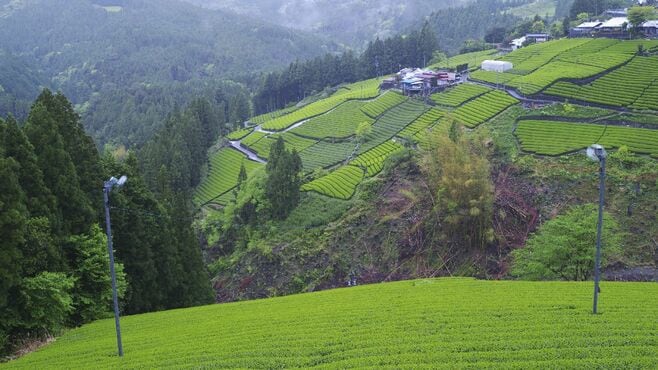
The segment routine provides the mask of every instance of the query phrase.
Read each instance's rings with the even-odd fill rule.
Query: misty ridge
[[[378,38],[386,38],[411,28],[419,28],[432,12],[441,9],[463,5],[468,0],[409,0],[405,1],[383,0],[342,0],[338,1],[326,0],[253,0],[249,1],[231,0],[183,0],[205,8],[230,10],[238,14],[283,26],[311,32],[328,37],[352,47],[362,48],[368,41]]]

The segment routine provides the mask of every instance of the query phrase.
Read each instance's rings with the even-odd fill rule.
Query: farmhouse
[[[525,36],[515,39],[513,39],[510,43],[511,47],[511,51],[516,50],[522,47],[526,40],[526,37]]]
[[[513,64],[510,62],[494,60],[484,60],[481,65],[481,69],[485,71],[504,72],[513,68]]]
[[[436,71],[428,69],[412,68],[403,68],[395,76],[384,79],[380,85],[380,89],[388,89],[397,88],[408,94],[413,94],[420,93],[427,94],[454,84],[457,82],[458,78],[456,73],[445,71]]]
[[[627,8],[623,8],[625,9],[610,9],[605,11],[605,15],[607,16],[614,17],[626,17],[627,15]]]
[[[625,17],[616,17],[608,20],[602,23],[598,28],[599,31],[604,32],[618,32],[625,31],[626,27],[628,24],[628,19]]]
[[[585,22],[575,27],[570,30],[569,37],[589,37],[593,35],[603,22],[599,21],[592,21],[590,22]]]
[[[648,37],[658,37],[658,20],[651,20],[644,23],[639,27],[641,32]]]
[[[526,34],[525,39],[530,42],[534,42],[538,43],[545,42],[550,40],[550,35],[545,33],[532,33],[530,34]]]

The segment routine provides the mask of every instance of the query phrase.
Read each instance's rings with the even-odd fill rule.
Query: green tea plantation
[[[53,343],[29,355],[1,366],[8,369],[85,368],[348,368],[402,368],[417,369],[502,368],[506,369],[553,368],[589,369],[594,368],[658,368],[658,284],[602,282],[599,315],[591,315],[592,283],[556,282],[484,281],[470,279],[450,278],[409,281],[360,286],[277,298],[160,312],[122,318],[125,357],[117,358],[113,320],[102,320],[68,332]]]

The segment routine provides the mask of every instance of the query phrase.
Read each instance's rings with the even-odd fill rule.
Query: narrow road
[[[238,141],[230,141],[231,146],[236,149],[248,156],[249,159],[257,162],[265,164],[267,162],[262,159],[258,157],[256,153],[241,145],[241,140],[236,140]]]

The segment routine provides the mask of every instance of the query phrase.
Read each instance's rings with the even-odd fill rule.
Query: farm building
[[[592,35],[600,26],[604,22],[598,21],[593,21],[589,22],[585,22],[571,29],[569,35],[571,37],[588,37]]]
[[[640,26],[640,31],[644,33],[646,36],[651,37],[658,37],[658,20],[651,20],[644,23]]]
[[[601,32],[619,32],[624,31],[629,22],[626,17],[616,17],[608,20],[602,23],[598,28]]]
[[[512,51],[518,49],[522,47],[526,40],[526,37],[524,36],[516,39],[514,39],[510,42],[511,48]]]
[[[487,71],[504,72],[513,68],[513,64],[511,62],[492,60],[486,60],[482,62],[481,67],[482,70]]]
[[[539,43],[548,41],[552,38],[549,34],[543,33],[532,33],[530,34],[526,34],[525,38],[527,41]]]
[[[627,8],[623,8],[625,9],[610,9],[605,11],[605,15],[607,16],[614,17],[626,17],[627,15]]]

